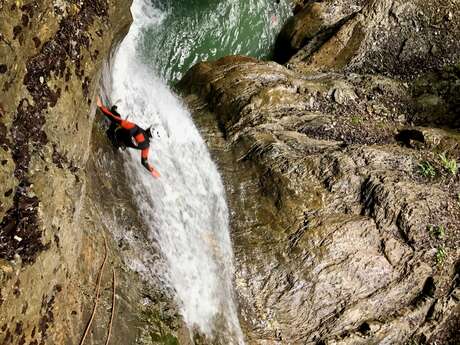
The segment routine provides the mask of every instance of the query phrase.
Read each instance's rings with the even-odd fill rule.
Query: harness
[[[131,131],[129,131],[117,124],[114,130],[114,138],[119,147],[123,150],[128,147],[141,150],[149,147],[149,139],[147,133],[140,128],[136,127]],[[140,134],[143,140],[136,141],[136,139]]]

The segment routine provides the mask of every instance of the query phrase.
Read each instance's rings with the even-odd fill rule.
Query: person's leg
[[[114,131],[114,137],[117,144],[120,149],[125,150],[126,148],[125,140],[126,140],[125,136],[127,135],[126,130],[119,126],[117,126]]]
[[[119,127],[117,123],[112,121],[107,131],[106,132],[107,136],[115,148],[119,148],[120,146],[120,145],[117,140],[116,135],[116,131],[117,127]]]

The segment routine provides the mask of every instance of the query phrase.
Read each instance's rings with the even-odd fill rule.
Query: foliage
[[[351,119],[351,123],[355,125],[358,125],[362,123],[363,121],[361,117],[357,116],[352,116]]]
[[[151,340],[157,344],[172,345],[179,345],[178,339],[172,335],[170,334],[162,335],[155,333],[152,332],[150,335],[151,335]]]
[[[435,258],[436,258],[436,263],[438,264],[442,264],[447,257],[447,253],[443,246],[439,247],[438,246],[437,250]]]
[[[445,170],[447,170],[451,175],[455,176],[457,174],[458,170],[458,168],[457,163],[455,159],[448,159],[446,155],[443,153],[438,155]]]
[[[434,167],[427,161],[424,161],[418,165],[420,169],[420,172],[424,177],[433,178],[436,176],[436,172]]]
[[[430,225],[428,226],[428,230],[432,236],[436,237],[438,239],[443,239],[445,236],[445,229],[443,225],[436,226]]]

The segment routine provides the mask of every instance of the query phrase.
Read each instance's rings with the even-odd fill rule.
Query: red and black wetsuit
[[[108,132],[110,140],[119,147],[120,146],[128,147],[141,150],[141,162],[144,167],[151,172],[153,171],[153,167],[148,162],[148,158],[150,142],[150,132],[143,129],[132,122],[122,119],[116,111],[111,111],[107,108],[103,106],[99,106],[101,110],[111,122],[111,125]]]

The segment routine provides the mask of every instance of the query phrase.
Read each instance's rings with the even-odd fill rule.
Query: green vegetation
[[[361,117],[359,116],[352,116],[351,119],[351,123],[355,125],[358,125],[362,123],[363,121]]]
[[[436,176],[436,172],[434,167],[427,161],[424,161],[418,165],[420,169],[420,172],[424,177],[433,178]]]
[[[438,155],[444,168],[447,171],[452,175],[454,176],[457,174],[458,170],[458,168],[457,163],[455,159],[448,159],[446,155],[443,153]]]
[[[178,339],[172,335],[170,334],[164,335],[160,335],[152,333],[151,335],[151,339],[155,344],[174,345],[179,345]]]
[[[447,257],[447,253],[444,248],[444,247],[441,246],[439,247],[438,248],[435,256],[436,262],[438,265],[443,263]]]
[[[179,345],[179,342],[177,338],[174,334],[178,328],[178,317],[175,313],[164,312],[162,308],[158,309],[157,306],[149,308],[141,313],[141,319],[146,325],[143,329],[138,343],[144,345]]]
[[[436,226],[430,225],[428,227],[428,231],[429,231],[431,235],[438,239],[443,239],[445,236],[445,229],[443,225]]]
[[[453,176],[456,176],[458,172],[458,167],[456,159],[449,159],[444,152],[438,155],[440,162],[434,162],[433,164],[426,160],[421,162],[418,166],[422,175],[427,178],[434,178],[437,174],[437,170],[439,171],[443,169],[449,174]],[[438,169],[434,168],[438,165]],[[460,195],[459,200],[460,202]]]

